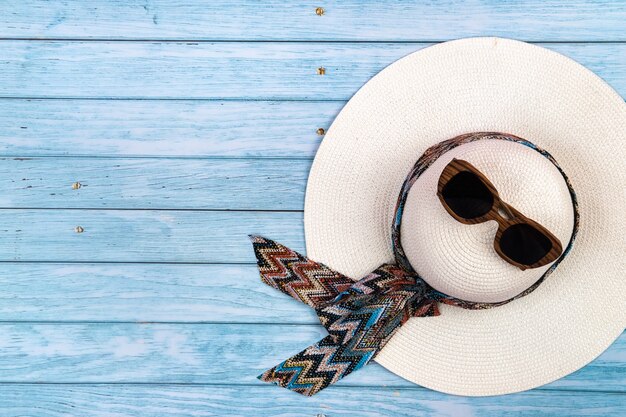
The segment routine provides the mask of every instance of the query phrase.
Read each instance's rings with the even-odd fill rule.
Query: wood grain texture
[[[261,282],[256,265],[196,265],[146,264],[4,263],[1,268],[0,279],[0,321],[19,321],[162,322],[178,322],[318,324],[319,320],[312,310]]]
[[[90,385],[30,385],[0,385],[0,395],[7,400],[3,410],[8,415],[47,417],[58,417],[72,415],[103,417],[117,416],[170,417],[185,415],[230,417],[239,416],[267,417],[271,416],[292,417],[314,417],[320,415],[331,417],[402,417],[431,416],[435,417],[492,416],[534,417],[551,415],[558,416],[623,416],[626,411],[625,394],[582,392],[578,393],[535,391],[505,396],[468,398],[448,395],[422,389],[411,389],[335,386],[316,396],[304,398],[295,393],[269,386],[239,387],[167,385],[110,385],[104,384]]]
[[[0,382],[21,383],[25,382],[50,383],[160,383],[262,385],[256,378],[258,374],[326,335],[323,326],[258,324],[194,324],[112,323],[78,324],[0,323],[0,367],[3,371]],[[612,347],[585,368],[541,388],[546,389],[626,392],[626,334],[622,336]],[[410,383],[376,365],[372,365],[345,378],[336,386],[371,386],[416,387]],[[594,386],[587,386],[590,380],[594,380]],[[437,318],[421,318],[429,321]],[[275,389],[277,396],[281,390]]]
[[[252,210],[302,210],[304,203],[304,191],[311,160],[241,159],[169,159],[67,158],[0,158],[0,208],[80,208],[189,209]],[[77,190],[71,187],[76,181],[82,185]]]
[[[226,42],[213,43],[127,42],[54,42],[4,41],[0,44],[2,55],[0,62],[0,97],[43,98],[111,98],[279,100],[345,100],[352,96],[367,80],[394,61],[429,44],[395,43],[250,43]],[[626,43],[562,44],[542,44],[575,59],[606,80],[622,95],[626,96]],[[326,76],[316,75],[319,66],[326,67]]]
[[[238,157],[295,157],[312,158],[322,138],[315,133],[319,127],[327,129],[345,102],[249,101],[195,101],[173,100],[169,101],[83,100],[42,100],[0,99],[0,155],[7,156],[112,156],[202,157],[209,156]]]
[[[608,81],[622,96],[626,96],[626,2],[601,0],[542,1],[450,0],[435,2],[352,0],[314,3],[299,1],[104,0],[48,2],[0,2],[0,276],[0,415],[44,417],[73,416],[317,416],[455,416],[622,416],[626,414],[626,333],[590,365],[552,384],[521,394],[479,398],[449,396],[418,387],[373,364],[311,399],[258,382],[255,375],[325,334],[311,310],[260,282],[247,233],[261,233],[301,251],[304,247],[301,210],[307,171],[322,137],[315,133],[319,127],[327,129],[343,105],[371,76],[399,58],[435,42],[469,36],[503,36],[532,41],[572,57]],[[84,184],[78,191],[70,188],[75,180]],[[326,67],[326,76],[316,75],[319,66]],[[314,13],[319,6],[326,10],[322,17]]]
[[[61,261],[84,262],[175,262],[226,263],[256,262],[248,235],[255,234],[269,236],[297,251],[304,251],[304,236],[301,212],[295,212],[152,211],[132,210],[58,210],[6,209],[0,211],[0,261]],[[75,226],[81,226],[85,232],[75,233]]]
[[[261,1],[241,0],[235,2],[223,0],[207,2],[200,0],[175,1],[161,0],[139,1],[97,1],[83,2],[76,0],[53,3],[42,3],[35,0],[23,0],[16,4],[7,2],[0,5],[0,37],[23,38],[169,39],[222,40],[400,40],[404,41],[427,40],[442,40],[459,37],[493,35],[531,40],[586,41],[626,41],[623,24],[626,19],[626,12],[622,1],[590,0],[502,2],[495,0],[476,1],[398,2],[382,2],[373,0],[325,1],[318,2],[266,0]],[[325,15],[317,16],[315,10],[317,6],[324,6]]]

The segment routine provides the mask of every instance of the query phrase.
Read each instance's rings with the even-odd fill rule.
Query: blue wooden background
[[[316,416],[343,416],[626,415],[626,335],[586,368],[544,387],[515,395],[480,398],[451,397],[408,383],[374,364],[310,399],[256,381],[256,374],[321,337],[323,332],[311,311],[259,282],[247,233],[261,233],[303,250],[302,208],[307,173],[321,137],[316,130],[328,127],[345,102],[369,78],[394,60],[436,42],[476,35],[497,35],[535,42],[565,54],[588,66],[626,97],[626,1],[506,1],[490,0],[425,2],[357,0],[308,2],[167,0],[1,1],[0,6],[0,263],[0,416]]]

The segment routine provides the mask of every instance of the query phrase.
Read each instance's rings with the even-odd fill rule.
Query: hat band
[[[254,250],[262,281],[314,309],[321,323],[327,330],[329,334],[321,340],[263,373],[258,378],[266,382],[273,383],[307,396],[311,396],[365,365],[377,355],[400,327],[410,318],[439,315],[438,302],[470,309],[482,309],[498,306],[530,293],[544,280],[571,248],[578,226],[578,213],[575,195],[564,173],[548,153],[525,140],[514,136],[494,133],[473,133],[442,142],[430,148],[420,157],[403,184],[397,204],[393,224],[393,246],[396,264],[384,264],[356,282],[344,275],[306,257],[274,241],[258,236],[251,236]],[[413,269],[405,255],[400,240],[400,229],[403,210],[409,190],[417,178],[443,153],[464,143],[486,138],[496,138],[515,141],[535,149],[555,164],[566,180],[572,197],[575,223],[572,237],[563,254],[543,275],[536,283],[520,294],[506,301],[495,303],[483,303],[466,301],[446,295],[429,286]]]
[[[513,135],[495,132],[475,132],[458,136],[438,143],[430,147],[420,156],[403,183],[396,205],[392,226],[392,246],[396,263],[406,270],[417,275],[404,252],[401,241],[401,223],[406,202],[410,189],[419,177],[443,154],[461,145],[479,140],[505,140],[522,144],[538,152],[547,159],[556,167],[563,177],[571,197],[574,214],[574,224],[570,240],[560,256],[544,273],[537,281],[528,288],[512,298],[502,301],[493,303],[477,302],[472,302],[441,294],[446,299],[448,304],[452,304],[469,309],[484,309],[502,305],[531,293],[549,276],[570,251],[578,231],[579,225],[579,213],[576,195],[568,178],[562,169],[550,153],[527,140]]]

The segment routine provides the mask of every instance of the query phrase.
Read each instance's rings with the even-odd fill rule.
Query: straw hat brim
[[[626,322],[626,215],[626,172],[626,104],[614,90],[593,73],[567,57],[534,45],[501,38],[470,38],[440,44],[418,51],[392,64],[365,84],[342,110],[327,133],[314,160],[307,186],[304,220],[308,256],[358,280],[379,265],[393,260],[390,234],[392,217],[400,186],[415,161],[429,146],[464,133],[480,131],[500,131],[524,137],[552,154],[570,180],[579,202],[580,228],[572,250],[553,273],[533,293],[501,307],[477,311],[442,305],[440,317],[411,318],[376,357],[376,361],[391,371],[419,385],[447,393],[477,396],[517,392],[546,384],[579,369],[601,354],[624,330]]]

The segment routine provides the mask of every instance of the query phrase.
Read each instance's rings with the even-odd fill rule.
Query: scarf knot
[[[267,284],[314,308],[321,323],[328,330],[328,336],[263,373],[259,378],[308,396],[316,393],[366,364],[375,357],[395,333],[409,318],[438,315],[436,292],[417,275],[392,264],[382,265],[371,273],[356,282],[322,264],[313,261],[273,241],[257,236],[251,236],[262,280]]]
[[[376,356],[394,334],[409,318],[439,315],[438,303],[469,309],[487,309],[499,306],[525,296],[535,290],[557,266],[571,248],[578,229],[579,217],[576,196],[566,175],[549,153],[528,141],[512,135],[493,132],[475,132],[458,136],[431,146],[419,158],[405,179],[398,197],[392,223],[391,240],[395,263],[382,265],[366,276],[356,282],[342,274],[307,258],[273,241],[257,236],[251,236],[257,261],[263,282],[314,308],[320,320],[329,333],[326,337],[259,376],[261,380],[279,385],[308,396],[316,393],[366,364]],[[483,139],[497,139],[517,142],[535,150],[552,162],[562,175],[569,189],[574,209],[574,227],[571,239],[560,258],[555,261],[534,284],[519,294],[507,300],[492,303],[464,300],[437,291],[428,285],[413,269],[402,247],[401,234],[402,216],[410,189],[419,177],[443,154],[458,146]]]

